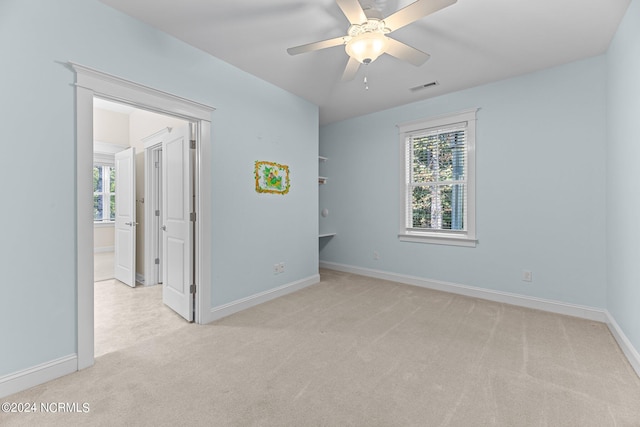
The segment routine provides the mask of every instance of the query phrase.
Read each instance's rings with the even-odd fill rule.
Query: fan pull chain
[[[365,74],[363,82],[364,84],[365,90],[369,90],[367,75],[368,73],[368,64],[369,63],[365,64]]]

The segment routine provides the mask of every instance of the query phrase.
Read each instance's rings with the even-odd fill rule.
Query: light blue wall
[[[324,126],[320,130],[320,154],[330,158],[323,167],[330,180],[320,190],[320,209],[329,208],[330,216],[320,219],[320,231],[336,231],[337,235],[323,244],[320,253],[321,260],[495,290],[602,308],[606,305],[605,238],[605,216],[606,60],[602,56]],[[398,123],[474,108],[479,107],[477,126],[477,248],[469,248],[402,242],[398,241],[399,196]],[[521,281],[522,269],[533,271],[533,283]],[[373,251],[379,251],[380,259],[374,260]],[[366,102],[367,92],[362,91],[362,102]]]
[[[0,241],[0,323],[1,327],[0,376],[76,353],[75,202],[75,146],[74,73],[64,65],[69,60],[215,107],[212,120],[213,255],[211,261],[213,274],[212,307],[317,274],[318,253],[317,234],[317,189],[318,115],[317,107],[93,0],[0,0],[0,51],[2,55],[0,78],[0,111],[3,127],[0,179],[2,185],[0,218],[4,231]],[[292,185],[288,196],[259,196],[254,189],[253,167],[256,160],[274,161],[290,165]],[[272,270],[273,263],[286,261],[286,273],[274,277]]]
[[[607,180],[607,239],[608,309],[636,349],[640,349],[640,168],[640,139],[637,134],[640,117],[640,1],[633,0],[607,53],[608,77],[608,157]]]

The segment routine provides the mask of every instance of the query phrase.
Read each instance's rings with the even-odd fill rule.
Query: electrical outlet
[[[285,264],[284,262],[280,262],[273,265],[273,270],[274,274],[279,274],[284,273],[285,269]]]
[[[522,280],[526,282],[532,282],[532,272],[528,270],[523,270],[522,275]]]

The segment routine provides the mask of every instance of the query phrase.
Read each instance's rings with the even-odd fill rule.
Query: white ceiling
[[[108,101],[100,98],[94,98],[93,103],[95,108],[115,112],[128,115],[135,111],[135,108],[125,104]]]
[[[101,0],[102,2],[176,37],[237,67],[317,104],[320,108],[320,123],[324,124],[459,90],[604,53],[610,42],[630,0],[461,0],[449,7],[417,21],[393,33],[394,38],[430,54],[432,58],[419,68],[385,54],[368,66],[361,66],[356,79],[342,83],[341,77],[348,58],[342,46],[294,56],[287,55],[286,48],[345,35],[349,24],[334,0]],[[412,0],[360,0],[379,9],[384,17],[409,4]],[[437,80],[439,85],[413,92],[411,88]],[[363,81],[366,70],[370,90],[365,90]]]

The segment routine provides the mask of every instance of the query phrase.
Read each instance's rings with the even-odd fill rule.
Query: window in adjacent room
[[[113,165],[99,164],[94,164],[93,171],[94,208],[94,222],[111,222],[115,221],[115,168]]]
[[[403,124],[399,125],[401,153],[401,181],[402,185],[401,220],[399,235],[400,240],[463,246],[476,246],[475,225],[475,137],[476,109],[457,113]]]

